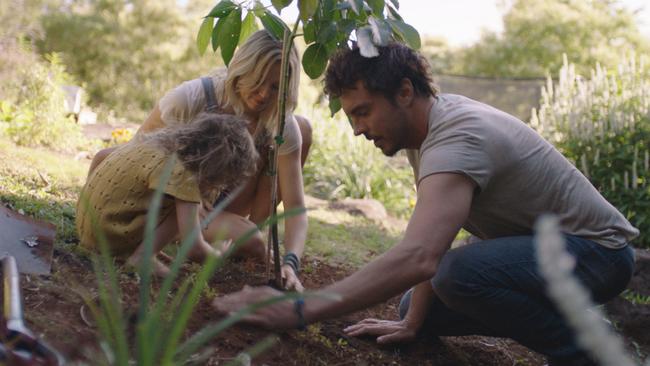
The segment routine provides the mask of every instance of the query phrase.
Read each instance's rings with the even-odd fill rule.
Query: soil
[[[544,358],[511,340],[476,336],[466,337],[446,337],[439,339],[424,339],[409,345],[386,347],[378,347],[372,338],[352,338],[344,336],[342,328],[366,317],[396,318],[397,297],[385,304],[341,318],[310,326],[307,331],[291,331],[279,334],[279,342],[252,362],[256,365],[493,365],[545,365]],[[84,304],[80,293],[96,293],[90,261],[78,255],[55,250],[52,276],[21,276],[26,322],[29,328],[62,353],[70,361],[93,364],[98,350],[98,332],[92,324],[87,324],[82,317],[82,313],[92,322],[89,312],[81,311]],[[619,297],[609,305],[612,320],[624,334],[629,351],[643,357],[650,351],[650,336],[647,331],[650,321],[650,305],[635,305]],[[213,356],[204,362],[209,365],[221,365],[232,359],[240,352],[267,336],[270,332],[243,325],[235,325],[212,341]],[[210,288],[214,290],[212,296],[237,290],[245,284],[258,284],[266,282],[263,265],[250,262],[229,263],[217,272],[210,282]],[[303,284],[308,288],[318,288],[342,278],[352,272],[351,268],[332,266],[318,259],[309,257],[304,260]],[[204,296],[191,318],[188,336],[208,323],[219,320],[210,307],[210,296]],[[129,315],[137,312],[138,285],[135,276],[122,274],[120,278],[124,305]],[[632,281],[636,293],[650,295],[650,282],[647,277]]]

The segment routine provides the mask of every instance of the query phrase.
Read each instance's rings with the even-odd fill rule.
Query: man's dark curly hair
[[[330,59],[325,78],[325,93],[332,97],[340,97],[344,90],[353,88],[357,81],[361,80],[370,93],[379,93],[386,97],[389,101],[393,101],[403,79],[408,78],[413,85],[417,96],[435,96],[438,91],[432,79],[428,62],[420,54],[406,46],[398,43],[393,43],[378,47],[379,56],[368,58],[361,55],[359,49],[356,45],[351,49],[343,48]]]

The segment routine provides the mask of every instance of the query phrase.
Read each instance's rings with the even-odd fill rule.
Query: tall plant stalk
[[[271,217],[277,216],[278,194],[277,196],[278,186],[277,171],[279,146],[283,143],[283,136],[286,120],[286,107],[287,89],[289,78],[289,57],[293,44],[300,18],[298,18],[295,23],[290,33],[286,28],[283,35],[283,43],[280,74],[280,81],[278,104],[279,117],[278,115],[277,133],[274,140],[274,147],[271,151],[269,161],[271,180],[271,196],[270,209]],[[274,283],[275,287],[279,288],[283,287],[281,272],[281,265],[280,261],[278,232],[277,221],[269,226],[268,236],[267,257],[267,279],[271,282],[270,271],[270,251],[273,247],[274,269]]]

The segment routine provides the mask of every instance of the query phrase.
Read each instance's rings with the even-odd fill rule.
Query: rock
[[[385,208],[379,201],[372,199],[359,199],[345,198],[344,200],[331,202],[329,205],[330,209],[343,210],[352,215],[360,215],[372,220],[380,221],[386,219],[388,216]]]

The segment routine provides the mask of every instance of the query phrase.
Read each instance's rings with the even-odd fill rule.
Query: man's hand
[[[345,333],[350,336],[359,336],[366,335],[377,336],[377,341],[379,344],[400,343],[413,341],[416,337],[417,333],[417,329],[403,320],[397,321],[382,320],[369,318],[361,321],[344,329]]]
[[[293,302],[289,301],[285,301],[271,305],[262,307],[255,312],[247,315],[242,320],[247,323],[271,329],[287,329],[296,328],[298,324],[298,317],[293,308]],[[231,315],[248,305],[256,303],[275,297],[284,295],[283,293],[270,287],[253,287],[245,286],[242,290],[238,292],[215,298],[212,305],[219,314],[224,315]]]
[[[304,288],[301,282],[291,266],[286,264],[281,267],[281,273],[285,289],[290,290],[294,290],[298,292],[303,292]]]

